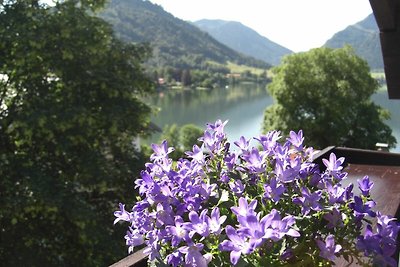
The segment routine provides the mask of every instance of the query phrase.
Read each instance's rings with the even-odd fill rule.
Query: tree
[[[0,207],[0,258],[4,266],[107,266],[126,254],[125,245],[120,239],[123,229],[114,226],[112,213],[116,208],[116,203],[125,201],[130,195],[133,178],[144,163],[142,155],[131,145],[136,136],[149,133],[150,108],[140,100],[151,88],[151,82],[145,77],[141,66],[148,54],[148,49],[143,46],[125,44],[114,38],[111,27],[102,20],[89,14],[101,6],[105,1],[90,0],[80,1],[73,0],[61,1],[51,8],[36,0],[0,1]]]
[[[387,142],[392,148],[396,143],[391,130],[383,121],[389,118],[389,113],[372,102],[370,97],[378,88],[377,82],[371,77],[369,68],[366,62],[357,56],[351,48],[348,46],[341,49],[319,48],[285,57],[281,65],[274,68],[272,81],[268,86],[269,91],[277,102],[266,109],[264,117],[264,124],[263,128],[265,132],[274,129],[280,130],[286,133],[291,130],[303,129],[304,135],[309,137],[308,143],[319,148],[323,148],[332,145],[373,149],[377,142]]]
[[[185,124],[187,125],[183,125],[180,129],[180,144],[182,145],[183,151],[191,151],[193,146],[196,145],[200,146],[201,142],[197,140],[204,134],[204,133],[203,129],[193,124]]]
[[[192,81],[191,83],[191,76],[190,71],[189,69],[185,69],[182,71],[181,80],[182,86],[186,87],[191,85]]]
[[[169,146],[174,147],[175,150],[170,154],[169,153],[169,157],[176,160],[184,156],[184,152],[191,151],[194,145],[196,144],[200,146],[200,142],[197,140],[204,134],[203,129],[193,124],[186,124],[180,127],[175,124],[170,125],[166,125],[163,130],[163,132],[160,138],[160,142],[167,140]]]

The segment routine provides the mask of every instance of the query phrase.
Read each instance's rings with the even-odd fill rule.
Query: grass
[[[269,74],[269,70],[266,69],[253,67],[244,65],[240,65],[232,62],[228,62],[227,64],[221,64],[214,61],[207,61],[208,64],[216,66],[227,67],[230,71],[232,73],[242,73],[249,72],[255,75],[260,75],[266,72]]]

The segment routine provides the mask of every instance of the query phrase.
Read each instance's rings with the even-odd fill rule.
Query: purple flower
[[[209,226],[208,226],[206,218],[207,211],[206,209],[201,212],[200,217],[195,211],[191,211],[189,214],[189,218],[191,222],[185,223],[184,224],[185,229],[190,230],[189,236],[191,237],[196,233],[206,238],[209,234]]]
[[[268,152],[272,152],[272,151],[278,143],[277,142],[281,137],[279,131],[271,131],[266,134],[267,135],[262,135],[258,138],[254,138],[257,140],[258,140],[263,147],[264,151]]]
[[[137,179],[135,182],[136,185],[135,188],[139,188],[139,193],[142,195],[146,193],[154,194],[158,194],[160,190],[160,189],[157,183],[156,184],[152,176],[146,171],[141,171],[140,176],[141,174],[141,179]]]
[[[229,183],[229,186],[233,193],[234,193],[238,196],[241,196],[245,189],[245,187],[243,183],[239,180],[234,180]]]
[[[344,198],[346,190],[342,187],[339,185],[335,185],[333,186],[329,183],[327,183],[327,189],[329,197],[329,204],[334,205],[332,204],[338,203],[342,203],[344,200]]]
[[[192,151],[185,152],[186,155],[188,155],[188,157],[193,159],[196,162],[200,164],[204,164],[205,162],[205,160],[202,149],[200,148],[196,145],[194,145]]]
[[[125,205],[121,203],[119,203],[119,206],[120,210],[114,212],[114,216],[117,217],[114,221],[114,224],[121,220],[129,222],[131,222],[132,218],[132,214],[126,211],[125,209]]]
[[[395,240],[397,237],[398,233],[400,229],[400,224],[395,220],[397,219],[390,216],[382,215],[379,211],[377,214],[377,223],[378,221],[377,228],[378,232],[381,236],[385,237],[389,237]]]
[[[327,159],[322,159],[323,163],[327,168],[328,171],[333,172],[337,172],[342,170],[344,168],[340,165],[342,165],[344,161],[344,157],[337,159],[335,154],[333,153],[331,153],[329,158],[329,162]]]
[[[144,250],[143,253],[147,255],[148,255],[150,261],[152,261],[156,259],[156,258],[160,258],[160,251],[161,247],[159,243],[159,241],[161,236],[160,231],[161,230],[155,229],[151,231],[149,231],[146,235],[146,236],[148,240],[146,242],[147,246]]]
[[[170,147],[168,147],[168,144],[166,140],[164,140],[161,145],[153,144],[151,144],[151,146],[154,152],[150,157],[151,160],[156,161],[160,160],[164,158],[167,158],[168,154],[174,151],[174,148]]]
[[[353,190],[354,185],[352,183],[348,185],[345,189],[345,199],[346,201],[352,199],[354,194],[352,190]]]
[[[336,227],[337,226],[343,226],[343,217],[341,212],[336,209],[338,208],[333,208],[333,210],[331,212],[324,215],[323,218],[327,220],[328,222],[328,223],[327,227],[331,229]]]
[[[265,171],[265,157],[261,154],[260,156],[260,153],[258,149],[254,148],[248,153],[243,155],[243,157],[247,163],[247,166],[251,172],[252,173],[261,173]]]
[[[210,151],[213,152],[216,148],[220,141],[217,138],[215,132],[213,133],[209,133],[211,132],[206,131],[202,137],[198,139],[203,142],[205,147]]]
[[[294,256],[294,253],[292,249],[289,248],[287,249],[281,254],[280,258],[285,261],[289,260],[290,259]]]
[[[290,131],[290,137],[286,139],[299,151],[301,151],[303,148],[303,143],[304,139],[302,130],[298,130],[300,131],[296,134],[294,131]]]
[[[357,180],[359,188],[364,196],[368,196],[372,187],[373,187],[374,183],[370,181],[368,176],[363,176],[365,177],[361,180],[359,179]]]
[[[227,167],[228,167],[228,170],[232,171],[235,165],[235,163],[237,159],[237,157],[235,153],[229,153],[224,159],[225,162]]]
[[[235,141],[234,144],[238,147],[243,151],[244,151],[248,150],[249,146],[249,140],[245,140],[247,139],[243,136],[241,136],[239,140],[240,141]]]
[[[356,196],[354,196],[354,202],[349,204],[350,208],[352,208],[354,211],[355,215],[359,216],[363,216],[368,215],[372,217],[376,217],[376,213],[370,209],[375,206],[375,202],[373,201],[368,201],[364,204],[362,199],[360,197]]]
[[[372,227],[372,226],[368,224],[365,231],[364,235],[359,236],[356,244],[356,248],[360,251],[363,251],[365,256],[368,256],[380,251],[380,239],[378,235],[373,234]]]
[[[199,243],[188,246],[186,246],[178,248],[178,251],[185,255],[185,263],[188,264],[184,266],[186,266],[207,267],[207,263],[206,258],[202,255],[200,251],[203,249],[204,245],[200,243]]]
[[[316,242],[320,250],[320,256],[331,261],[334,261],[336,257],[334,253],[338,253],[341,249],[342,248],[341,245],[335,245],[334,235],[328,235],[325,240],[325,242],[320,240],[316,240]]]
[[[220,178],[219,180],[223,183],[228,183],[230,180],[230,178],[227,172],[226,171],[222,171],[221,174]]]
[[[213,209],[211,213],[211,217],[207,217],[207,222],[210,232],[219,235],[221,232],[221,226],[225,221],[227,218],[227,216],[226,215],[220,216],[220,211],[218,207],[217,207]]]
[[[309,189],[307,187],[303,187],[301,191],[302,193],[302,197],[297,197],[293,199],[293,203],[297,204],[302,206],[302,214],[307,215],[310,211],[310,209],[317,211],[321,210],[321,206],[318,201],[320,200],[322,193],[321,191],[317,191],[313,193],[311,193]]]
[[[137,246],[145,245],[149,259],[174,266],[198,266],[217,265],[229,255],[231,264],[238,264],[248,260],[252,264],[253,252],[265,257],[265,265],[274,265],[279,262],[289,264],[292,257],[301,257],[297,243],[318,239],[312,245],[314,255],[312,265],[334,260],[338,253],[351,256],[359,253],[371,258],[380,266],[396,264],[391,257],[395,251],[400,226],[394,218],[371,211],[375,204],[369,196],[373,184],[367,176],[357,182],[362,194],[355,196],[352,183],[343,189],[340,181],[348,175],[343,170],[344,157],[337,159],[334,153],[322,161],[327,170],[321,172],[318,165],[312,162],[313,150],[304,148],[303,131],[291,132],[285,142],[279,142],[280,133],[275,131],[263,135],[258,139],[264,150],[250,147],[250,141],[242,137],[234,144],[241,150],[236,153],[229,151],[230,145],[223,131],[226,123],[219,121],[209,124],[201,139],[203,143],[201,147],[194,145],[192,151],[185,152],[187,156],[176,161],[167,157],[173,151],[164,140],[160,145],[153,144],[152,162],[146,163],[140,178],[134,182],[140,197],[131,210],[126,211],[123,203],[115,213],[114,223],[126,220],[130,225],[125,237],[129,253]],[[366,215],[375,216],[374,228]],[[344,248],[335,242],[346,240]],[[257,207],[259,198],[263,205]],[[361,235],[362,228],[366,234]]]
[[[172,266],[175,267],[176,267],[183,263],[182,262],[183,257],[182,253],[178,251],[175,251],[170,254],[166,256],[167,263]]]
[[[247,216],[250,215],[256,215],[255,211],[254,211],[257,205],[257,200],[252,200],[249,205],[247,201],[244,197],[242,197],[239,199],[239,203],[238,207],[231,207],[232,212],[235,213],[238,219],[239,223],[243,224],[241,225],[246,225],[246,223],[245,221]]]
[[[293,216],[289,215],[281,219],[281,217],[277,210],[273,209],[268,215],[267,214],[264,221],[265,231],[265,238],[269,238],[273,240],[273,241],[277,241],[281,239],[286,235],[294,237],[299,237],[300,233],[292,228],[290,227],[295,224],[295,220]]]
[[[264,197],[265,197],[272,200],[272,201],[277,202],[280,200],[280,196],[285,192],[285,187],[281,184],[277,182],[276,178],[272,178],[269,184],[265,184],[264,186],[265,194],[264,192]]]
[[[228,120],[227,120],[223,122],[221,120],[217,120],[214,124],[207,124],[207,127],[212,130],[218,135],[224,135],[224,126],[227,124]]]
[[[144,237],[142,233],[137,229],[133,229],[132,227],[129,227],[129,231],[128,229],[126,236],[125,234],[126,244],[128,247],[128,251],[129,253],[133,252],[133,248],[140,245],[144,244]]]
[[[225,229],[225,231],[227,235],[230,240],[225,240],[219,245],[219,249],[223,251],[231,251],[230,254],[230,260],[233,265],[237,264],[240,258],[241,254],[248,254],[252,253],[254,249],[248,241],[247,238],[242,235],[235,230],[232,226],[228,225],[227,225]]]
[[[285,159],[284,160],[278,159],[276,160],[275,169],[275,173],[281,182],[286,183],[294,181],[299,175],[299,173],[301,169],[301,162],[300,158],[297,157],[293,160],[289,158],[289,160]]]
[[[329,162],[327,159],[322,159],[323,163],[327,168],[327,172],[334,177],[339,180],[346,178],[347,174],[348,173],[342,173],[341,171],[343,168],[343,166],[341,166],[343,163],[345,159],[344,157],[339,157],[341,158],[337,159],[335,154],[333,153],[331,153],[329,158]]]
[[[171,243],[172,246],[178,246],[181,241],[184,240],[186,241],[190,239],[189,238],[188,232],[185,228],[183,219],[179,216],[176,216],[175,219],[175,225],[171,225],[166,227],[167,232],[171,234],[172,238]]]
[[[158,203],[156,209],[155,215],[156,219],[156,226],[159,227],[163,225],[172,225],[174,224],[174,220],[173,218],[174,214],[172,209],[170,205],[164,205],[160,203]]]
[[[250,238],[250,245],[253,249],[261,245],[265,238],[265,223],[268,218],[269,217],[265,216],[259,222],[259,218],[254,214],[249,214],[243,221],[242,219],[242,224],[239,226],[241,227],[238,231],[238,233],[244,234],[246,236]]]

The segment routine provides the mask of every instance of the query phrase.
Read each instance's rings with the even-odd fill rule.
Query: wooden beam
[[[147,255],[143,253],[144,249],[144,248],[140,250],[139,250],[115,263],[109,266],[110,267],[146,267],[148,266],[147,259]]]
[[[344,167],[348,164],[359,164],[368,165],[375,166],[373,165],[386,166],[400,166],[400,154],[381,151],[369,150],[352,148],[338,147],[331,146],[323,150],[314,157],[314,162],[319,164],[321,170],[325,169],[325,167],[322,163],[322,158],[329,159],[330,153],[334,153],[337,157],[345,157]]]
[[[390,99],[400,99],[400,28],[396,31],[390,32],[380,32],[380,39],[381,45],[387,84],[388,90],[388,94]]]
[[[376,21],[381,32],[391,31],[395,31],[396,29],[396,9],[397,7],[396,0],[370,0],[370,4],[373,10]]]

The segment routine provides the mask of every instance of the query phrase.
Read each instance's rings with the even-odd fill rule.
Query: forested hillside
[[[379,30],[376,23],[373,13],[363,20],[353,25],[349,26],[345,29],[337,33],[330,39],[326,42],[325,46],[332,48],[338,48],[342,47],[346,44],[351,45],[355,50],[358,55],[367,61],[371,69],[383,69],[383,62],[379,37]]]
[[[151,66],[159,68],[166,66],[178,68],[205,69],[210,66],[208,63],[213,62],[225,64],[229,61],[238,64],[267,68],[269,65],[261,61],[241,54],[215,40],[208,34],[199,30],[196,26],[175,17],[169,13],[163,10],[161,6],[153,4],[149,1],[135,0],[124,1],[112,0],[101,16],[112,24],[118,36],[128,42],[145,42],[149,43],[153,51],[153,55],[149,62]]]
[[[235,50],[247,55],[264,61],[270,64],[275,65],[280,64],[281,58],[285,55],[293,53],[292,51],[276,43],[261,35],[252,29],[239,22],[234,21],[214,20],[210,20],[202,19],[193,23],[201,29],[207,32],[213,37],[220,42]]]

